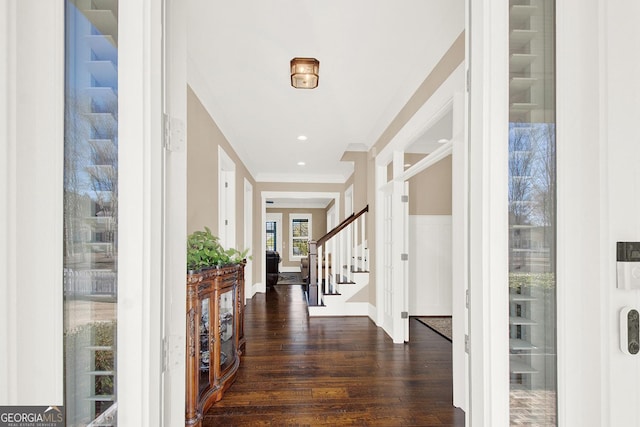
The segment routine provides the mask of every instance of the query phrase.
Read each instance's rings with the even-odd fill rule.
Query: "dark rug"
[[[291,273],[280,273],[279,276],[277,283],[279,285],[298,285],[303,284],[303,279],[302,281],[301,273],[297,272],[293,272]]]
[[[416,317],[417,320],[433,330],[442,336],[452,342],[452,318],[449,316],[430,316],[428,317]]]

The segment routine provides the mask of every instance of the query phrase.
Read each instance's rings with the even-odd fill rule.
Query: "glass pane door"
[[[104,426],[115,425],[117,407],[116,360],[117,305],[118,205],[118,4],[117,0],[67,0],[65,23],[65,140],[64,173],[64,303],[65,401],[67,426],[99,425]]]
[[[555,116],[555,0],[510,0],[510,47],[509,174],[509,270],[510,410],[511,425],[555,426],[557,421],[556,303],[555,256],[556,217]]]
[[[220,350],[220,372],[224,373],[227,368],[230,367],[235,358],[235,353],[236,349],[235,342],[235,337],[233,333],[235,322],[234,291],[236,292],[235,288],[231,288],[219,296],[219,328]]]

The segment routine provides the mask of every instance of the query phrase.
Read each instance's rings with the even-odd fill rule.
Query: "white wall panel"
[[[452,239],[451,216],[447,215],[411,215],[409,221],[409,296],[409,315],[431,316],[442,315],[450,316],[452,312],[452,256],[451,245]]]

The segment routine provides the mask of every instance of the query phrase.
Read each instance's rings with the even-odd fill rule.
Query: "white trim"
[[[236,182],[236,165],[230,157],[222,147],[218,145],[218,235],[221,243],[224,248],[236,248],[236,194],[235,190]]]
[[[496,332],[508,329],[508,194],[508,143],[507,139],[508,119],[508,64],[509,4],[507,0],[479,0],[470,2],[470,38],[471,42],[469,58],[470,76],[470,112],[469,131],[471,136],[469,165],[470,171],[470,311],[470,425],[500,427],[509,425],[509,359],[508,334]]]
[[[255,177],[256,182],[261,182],[268,183],[266,182],[279,183],[313,183],[320,184],[324,183],[329,184],[343,184],[352,175],[353,171],[349,171],[343,175],[303,175],[287,174],[265,173],[258,173]]]
[[[374,164],[375,169],[374,184],[376,189],[375,194],[375,233],[377,244],[377,249],[375,252],[375,264],[377,266],[375,277],[376,301],[376,325],[387,331],[385,323],[386,323],[384,308],[384,274],[383,269],[385,264],[384,251],[384,243],[383,239],[384,233],[384,221],[385,189],[387,186],[387,170],[386,166],[379,166]]]
[[[0,68],[0,131],[2,135],[0,139],[8,142],[0,145],[0,167],[5,173],[0,174],[0,200],[2,201],[0,211],[0,281],[6,285],[0,287],[0,312],[2,316],[0,323],[0,342],[6,343],[0,349],[0,404],[4,405],[13,404],[17,382],[16,370],[11,368],[15,365],[15,351],[18,332],[15,329],[15,287],[9,284],[17,283],[14,265],[16,256],[14,251],[16,232],[15,217],[16,177],[15,144],[10,143],[15,140],[15,118],[16,88],[15,57],[17,48],[15,38],[15,1],[0,3],[0,64],[6,64]]]
[[[186,339],[185,335],[186,315],[185,304],[186,298],[185,271],[187,224],[186,214],[187,174],[187,153],[185,144],[180,150],[164,151],[164,171],[163,224],[161,233],[164,237],[163,276],[162,287],[163,292],[162,309],[163,347],[152,347],[155,351],[161,353],[163,348],[166,352],[164,369],[162,373],[162,399],[160,409],[162,416],[161,426],[168,427],[184,424],[185,408],[185,359]],[[163,90],[164,98],[164,113],[173,119],[187,123],[187,24],[188,3],[181,0],[164,0],[163,15],[161,19],[164,25],[157,38],[164,40],[162,69],[164,73]]]
[[[244,272],[245,274],[245,300],[250,298],[254,295],[251,292],[253,288],[253,257],[251,253],[262,253],[253,248],[253,225],[254,217],[253,213],[254,209],[253,196],[253,186],[245,176],[244,181],[244,242],[243,249],[249,249],[250,251],[250,255],[245,266]]]
[[[608,358],[617,353],[617,340],[609,334],[610,316],[617,314],[609,309],[610,297],[616,294],[615,279],[607,274],[607,267],[615,258],[615,249],[609,242],[610,223],[606,219],[621,219],[609,211],[609,198],[615,195],[614,187],[608,188],[608,144],[618,144],[623,141],[608,141],[608,91],[616,84],[606,80],[606,67],[609,49],[615,48],[607,42],[605,1],[598,1],[587,9],[578,0],[556,1],[556,89],[557,223],[557,309],[558,425],[600,425],[605,426],[638,425],[637,401],[628,390],[624,381],[617,383],[610,375],[618,361]],[[575,330],[588,330],[593,351],[585,352]],[[622,7],[632,20],[631,2],[615,6]],[[624,372],[626,378],[637,378],[638,369]],[[634,40],[624,36],[626,46],[619,45],[625,52]],[[633,100],[633,87],[624,82],[625,89]],[[581,8],[580,20],[575,20],[576,6]],[[626,63],[612,63],[613,68],[626,67]],[[635,145],[635,127],[631,125],[634,129],[629,141]],[[577,45],[589,47],[589,51],[575,49]],[[610,410],[621,403],[619,412]],[[631,381],[633,391],[637,392],[635,381]],[[633,152],[627,151],[624,155],[633,158]],[[577,291],[580,295],[579,303],[574,299]],[[590,91],[584,91],[584,84],[589,84]],[[629,397],[632,405],[622,403]],[[624,186],[626,182],[610,183]],[[615,71],[618,78],[625,74]]]
[[[412,166],[401,174],[398,178],[400,180],[408,180],[412,177],[434,165],[443,159],[452,154],[453,140],[450,140]]]
[[[160,374],[162,369],[161,318],[161,293],[153,290],[162,280],[162,203],[162,145],[157,142],[162,140],[161,105],[161,46],[156,36],[161,30],[161,4],[147,0],[139,3],[120,2],[118,13],[118,31],[119,37],[118,56],[119,118],[118,127],[119,205],[118,230],[120,237],[118,251],[118,331],[117,338],[118,424],[133,424],[143,426],[159,425],[161,417],[161,397]]]
[[[347,302],[337,305],[328,303],[327,306],[308,306],[308,312],[310,317],[362,317],[366,316],[369,317],[370,309],[370,304],[366,302]],[[324,298],[332,298],[331,296]]]
[[[283,255],[282,248],[282,235],[283,221],[283,217],[282,213],[276,212],[267,212],[265,219],[265,245],[263,246],[263,250],[266,250],[266,222],[276,222],[276,245],[275,249],[279,254]]]
[[[393,151],[403,151],[412,144],[431,127],[435,124],[446,114],[452,109],[454,94],[460,91],[464,86],[464,74],[465,66],[463,62],[451,73],[443,83],[403,127],[376,157],[376,165],[388,164],[392,161]]]
[[[2,269],[0,276],[2,318],[0,332],[3,342],[0,352],[0,404],[22,405],[63,404],[63,310],[62,255],[63,201],[64,104],[64,2],[44,2],[32,0],[10,0],[0,6],[1,37],[1,106],[3,136],[0,160],[2,164],[0,222]],[[44,33],[47,37],[33,37]]]
[[[468,413],[469,375],[468,368],[469,362],[464,343],[465,336],[468,332],[468,311],[465,304],[468,285],[469,218],[468,202],[469,198],[468,183],[468,153],[467,136],[465,132],[467,119],[466,114],[467,101],[464,93],[456,93],[454,97],[453,114],[452,165],[452,267],[452,297],[452,365],[453,387],[453,404]]]

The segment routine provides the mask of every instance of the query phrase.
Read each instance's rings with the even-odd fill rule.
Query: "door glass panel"
[[[200,338],[199,346],[200,352],[199,383],[199,392],[201,393],[210,387],[210,358],[211,354],[210,331],[210,298],[203,298],[201,302]]]
[[[219,323],[220,345],[220,359],[221,373],[228,367],[231,366],[231,362],[235,359],[235,346],[234,342],[235,338],[233,334],[234,324],[234,317],[235,311],[233,301],[233,296],[236,289],[233,289],[221,294],[219,298]]]
[[[556,188],[555,77],[555,0],[510,0],[509,69],[510,73],[509,148],[509,269],[510,409],[511,425],[555,426],[557,422],[556,299]]]
[[[66,0],[65,24],[65,120],[64,187],[64,230],[63,234],[64,254],[64,304],[65,404],[67,426],[115,425],[117,406],[116,346],[118,225],[117,227],[118,193],[118,84],[117,77],[118,55],[118,0]]]

